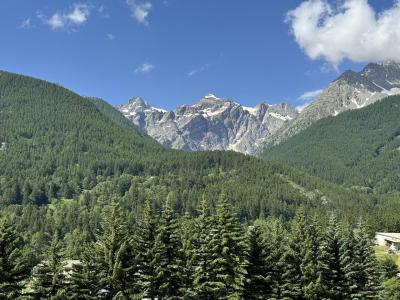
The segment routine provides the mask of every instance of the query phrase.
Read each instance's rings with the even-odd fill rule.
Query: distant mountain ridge
[[[400,93],[400,64],[396,62],[391,61],[383,63],[370,63],[361,72],[346,71],[334,81],[319,95],[315,101],[301,111],[299,115],[291,121],[286,123],[276,132],[266,138],[266,144],[267,148],[280,143],[286,140],[305,129],[316,121],[329,116],[335,116],[345,111],[349,110],[362,108],[390,95],[395,95]]]
[[[228,99],[219,98],[212,94],[208,94],[193,105],[182,105],[169,112],[162,109],[152,107],[140,97],[132,98],[126,105],[116,106],[124,115],[140,128],[144,130],[152,137],[165,146],[188,151],[211,150],[232,150],[249,154],[254,154],[266,137],[274,133],[284,124],[298,115],[297,110],[285,103],[271,105],[263,102],[254,107],[246,107]]]
[[[267,149],[284,141],[302,131],[318,120],[330,116],[335,116],[345,111],[362,108],[388,96],[400,94],[400,63],[390,61],[382,63],[370,63],[360,72],[348,70],[331,83],[314,101],[300,112],[286,103],[275,104],[271,105],[263,102],[254,107],[243,106],[229,99],[219,98],[212,94],[208,94],[193,105],[182,105],[169,112],[165,110],[153,107],[140,97],[133,98],[127,104],[116,107],[121,113],[149,135],[166,147],[190,151],[217,150],[231,150],[248,154],[258,154]]]
[[[399,121],[400,109],[400,95],[385,98],[361,109],[347,111],[335,117],[330,117],[319,120],[295,136],[265,151],[262,156],[269,160],[280,161],[297,168],[301,168],[311,174],[339,184],[343,184],[367,190],[373,190],[378,193],[400,192],[400,125]]]

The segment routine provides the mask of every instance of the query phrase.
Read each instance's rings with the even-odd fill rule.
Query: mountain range
[[[139,97],[133,98],[125,105],[121,105],[117,107],[127,118],[164,146],[188,151],[211,150],[231,150],[249,154],[253,154],[262,144],[265,138],[273,134],[286,123],[295,118],[298,114],[297,110],[285,103],[270,105],[264,102],[254,107],[245,107],[231,100],[219,98],[212,94],[209,94],[193,105],[182,105],[170,112],[150,106],[146,101]]]
[[[117,107],[125,116],[140,128],[163,145],[167,147],[189,151],[210,150],[231,150],[248,154],[257,154],[263,151],[286,140],[300,132],[318,120],[330,116],[335,116],[345,111],[362,108],[388,96],[400,93],[400,64],[390,61],[383,63],[369,63],[361,72],[346,71],[324,89],[320,95],[309,105],[300,111],[285,103],[273,104],[261,103],[255,107],[245,107],[229,99],[219,98],[212,94],[207,95],[193,105],[182,105],[170,112],[153,107],[140,97],[133,98],[126,104]]]

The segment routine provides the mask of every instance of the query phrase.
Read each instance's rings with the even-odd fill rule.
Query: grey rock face
[[[194,105],[182,105],[170,112],[152,107],[141,98],[134,98],[126,104],[117,107],[127,118],[143,129],[151,136],[165,146],[188,151],[211,150],[231,150],[250,154],[254,154],[259,146],[263,144],[266,137],[276,132],[286,123],[296,117],[298,113],[295,109],[284,103],[273,105],[261,103],[255,107],[246,107],[227,99],[221,99],[212,94],[208,94]]]
[[[385,63],[370,63],[360,72],[347,71],[343,74],[326,88],[315,101],[308,106],[294,119],[286,123],[273,134],[266,138],[266,144],[267,148],[283,141],[303,130],[316,121],[329,116],[335,116],[344,111],[352,109],[356,109],[364,107],[390,95],[400,94],[400,64],[395,62],[387,62]]]

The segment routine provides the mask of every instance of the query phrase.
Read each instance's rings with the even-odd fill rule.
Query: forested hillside
[[[400,111],[400,96],[393,96],[384,99],[375,104],[357,110],[345,112],[335,117],[328,117],[317,122],[304,131],[285,142],[265,152],[262,156],[269,160],[278,160],[300,168],[312,174],[346,186],[358,186],[365,190],[371,189],[380,194],[400,191],[400,125],[399,121]]]
[[[299,210],[304,210],[317,223],[303,227],[322,226],[316,238],[330,242],[330,234],[340,228],[352,228],[362,219],[368,226],[358,226],[358,230],[366,230],[362,237],[350,238],[352,243],[369,243],[365,235],[374,230],[400,230],[398,215],[400,204],[396,199],[381,199],[367,193],[345,188],[283,165],[232,152],[209,152],[189,153],[165,149],[132,126],[127,125],[107,104],[82,97],[57,85],[24,76],[0,72],[0,219],[0,250],[3,258],[0,262],[0,296],[16,299],[22,292],[40,299],[76,299],[76,293],[87,295],[86,299],[127,299],[133,295],[142,299],[150,280],[157,291],[156,298],[184,297],[199,299],[196,293],[211,293],[213,299],[240,299],[249,284],[261,284],[256,277],[250,280],[247,274],[253,274],[251,266],[258,267],[257,256],[252,264],[247,265],[247,248],[253,246],[253,238],[262,243],[269,240],[269,234],[275,234],[271,250],[281,258],[266,258],[264,269],[257,271],[267,276],[270,268],[277,274],[276,281],[267,284],[272,289],[261,293],[272,297],[278,293],[301,293],[298,285],[287,286],[301,276],[305,276],[313,283],[313,275],[304,275],[301,270],[292,271],[293,253],[298,231],[292,231],[290,222]],[[209,269],[194,273],[202,259],[197,255],[210,255],[213,262]],[[79,262],[72,269],[73,279],[66,280],[64,265],[72,260]],[[373,276],[373,287],[369,288],[364,281],[354,293],[371,293],[378,284]],[[258,218],[262,225],[261,237],[252,237],[252,224]],[[151,274],[142,274],[135,267],[151,263]],[[351,281],[334,282],[347,293],[353,293],[344,286]],[[229,243],[232,247],[228,262],[222,261]],[[155,255],[150,262],[142,257],[144,251],[153,251],[148,255]],[[219,271],[223,272],[207,279],[201,276]],[[331,225],[327,220],[333,212],[337,217]],[[335,243],[346,243],[345,235],[341,235]],[[361,257],[366,268],[370,254]],[[210,253],[200,253],[208,250],[209,242],[214,245]],[[221,285],[220,278],[226,278],[226,286]],[[371,245],[365,244],[365,251],[371,251]],[[321,288],[329,287],[329,278]],[[206,221],[205,228],[196,227]],[[334,244],[331,251],[339,251]],[[205,202],[207,206],[206,217],[204,209]],[[324,250],[318,248],[314,254]]]

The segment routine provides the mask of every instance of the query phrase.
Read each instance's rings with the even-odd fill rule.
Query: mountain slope
[[[329,117],[318,121],[305,130],[282,143],[264,152],[263,157],[268,159],[281,161],[303,169],[314,175],[342,184],[360,186],[374,189],[378,192],[384,193],[396,190],[400,192],[400,125],[399,121],[400,111],[400,96],[391,96],[359,110],[345,112],[335,117]]]
[[[100,112],[101,112],[107,117],[115,123],[121,127],[126,129],[130,131],[136,135],[145,136],[147,136],[145,132],[136,125],[123,116],[124,115],[107,102],[104,100],[99,98],[89,97],[91,98],[87,98],[92,101]]]
[[[395,62],[388,62],[384,63],[374,63],[368,64],[361,72],[347,71],[327,87],[316,100],[304,109],[296,118],[282,126],[277,132],[266,139],[266,145],[267,149],[272,146],[280,143],[308,127],[317,120],[330,116],[334,116],[348,110],[352,110],[361,108],[371,104],[387,96],[400,93],[400,64]]]
[[[0,158],[0,175],[11,176],[26,176],[30,174],[40,174],[44,176],[64,177],[67,169],[70,173],[77,172],[83,175],[113,173],[122,168],[134,168],[141,164],[136,159],[139,155],[145,157],[148,153],[164,151],[161,146],[155,145],[151,139],[131,131],[124,130],[99,111],[92,102],[59,86],[46,82],[23,76],[0,72],[0,140],[5,145]],[[118,161],[111,161],[115,154],[119,157]]]
[[[45,205],[63,199],[84,199],[87,190],[97,189],[103,192],[89,204],[99,210],[99,203],[106,205],[113,196],[135,195],[127,204],[136,208],[142,206],[143,194],[150,198],[159,208],[167,196],[182,214],[186,211],[195,213],[199,201],[205,194],[214,200],[222,192],[226,193],[243,219],[254,218],[260,215],[279,215],[290,218],[298,205],[304,205],[310,209],[324,211],[335,208],[344,207],[355,210],[363,210],[373,204],[369,198],[275,163],[266,163],[259,159],[232,152],[205,152],[191,153],[165,149],[147,137],[126,129],[100,112],[93,102],[57,85],[25,76],[0,72],[0,206],[19,205]]]
[[[266,137],[277,131],[283,125],[297,115],[297,111],[285,103],[273,105],[262,103],[253,108],[241,106],[237,103],[227,99],[220,99],[210,93],[193,105],[182,105],[170,112],[150,106],[147,102],[140,98],[133,98],[128,104],[117,107],[126,117],[162,144],[167,147],[189,151],[210,150],[232,150],[249,154],[253,154]]]

